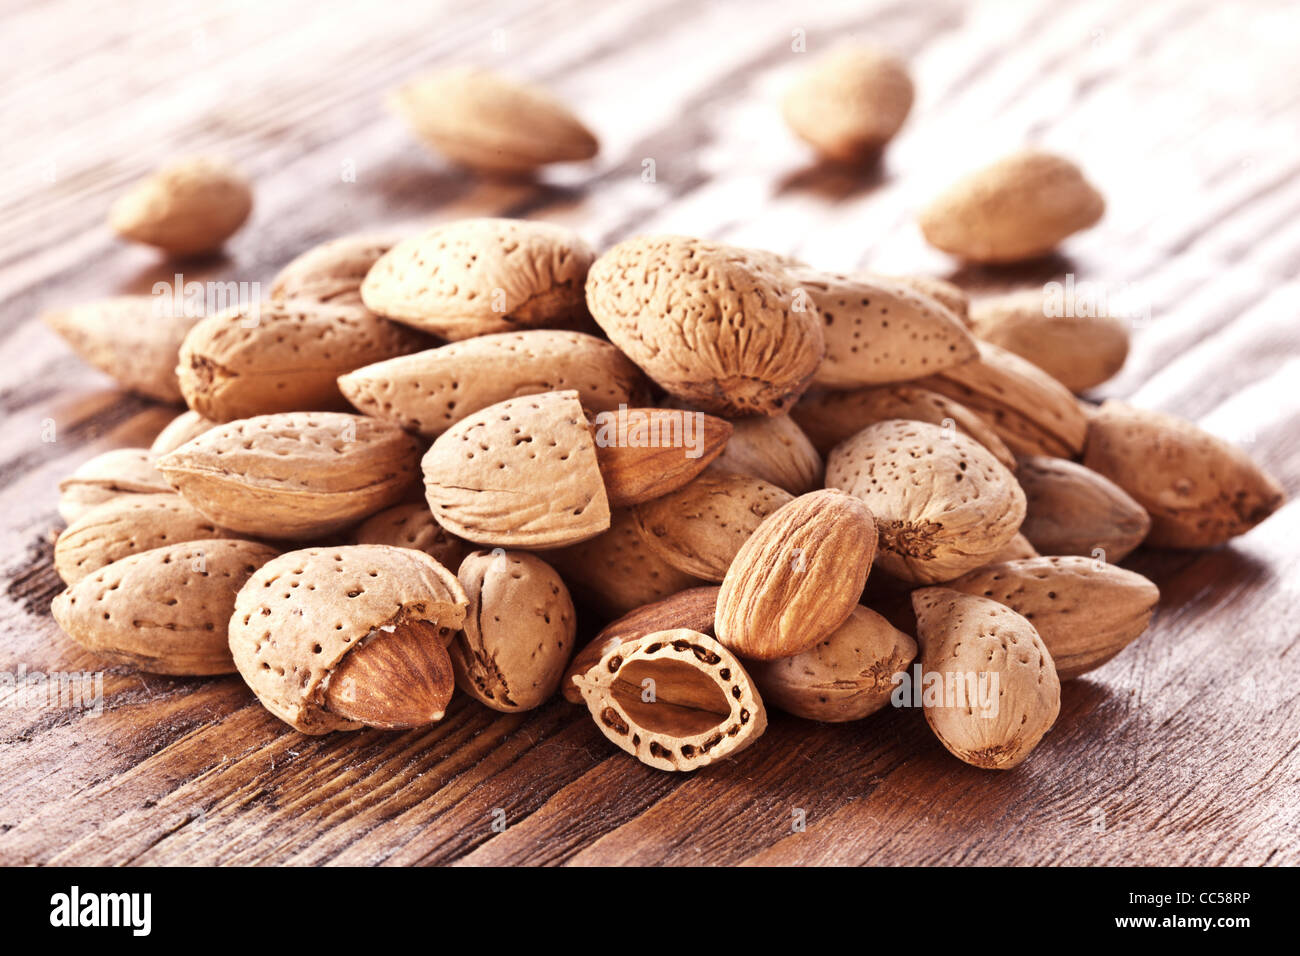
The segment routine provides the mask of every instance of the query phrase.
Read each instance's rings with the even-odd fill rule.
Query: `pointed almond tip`
[[[390,631],[377,630],[363,643],[347,654],[331,674],[325,695],[326,708],[340,717],[380,729],[407,729],[424,726],[442,720],[454,688],[453,670],[439,628],[428,622],[407,622]]]

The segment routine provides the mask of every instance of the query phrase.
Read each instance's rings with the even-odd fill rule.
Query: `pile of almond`
[[[1006,769],[1022,761],[1057,720],[1061,684],[1109,661],[1147,628],[1160,595],[1154,584],[1117,564],[1136,547],[1209,548],[1251,529],[1281,505],[1282,488],[1235,447],[1186,422],[1110,400],[1098,407],[1075,397],[1117,372],[1128,349],[1128,327],[1114,319],[1049,318],[1033,293],[971,304],[960,288],[931,277],[828,273],[775,253],[682,236],[637,236],[598,254],[571,230],[540,222],[479,219],[443,223],[411,237],[347,236],[302,254],[277,276],[269,300],[194,319],[161,317],[148,298],[112,300],[51,315],[49,324],[128,389],[189,406],[147,449],[116,449],[86,463],[62,484],[55,566],[67,585],[52,611],[69,636],[106,659],[160,674],[239,674],[270,712],[304,733],[422,726],[441,719],[456,689],[497,711],[528,711],[559,693],[585,708],[608,739],[652,767],[693,770],[756,743],[771,706],[816,721],[859,721],[887,706],[919,706],[942,745],[970,765]],[[1026,152],[958,184],[920,219],[933,244],[971,261],[1003,262],[1040,254],[1101,216],[1101,198],[1066,159]],[[597,143],[577,119],[543,93],[467,71],[413,83],[395,102],[424,138],[462,163],[510,173],[593,155]],[[848,162],[880,148],[904,122],[913,94],[902,64],[880,54],[828,58],[786,100],[790,124],[823,154]],[[211,162],[160,177],[113,214],[122,231],[179,251],[217,245],[248,213],[231,170]],[[575,597],[591,634],[580,648]],[[129,216],[148,208],[148,230]]]

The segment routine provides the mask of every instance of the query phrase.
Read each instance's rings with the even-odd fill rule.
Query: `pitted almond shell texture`
[[[789,415],[770,417],[737,419],[732,421],[732,433],[723,452],[713,463],[713,469],[751,476],[771,483],[793,495],[799,495],[821,488],[824,469],[822,457],[807,436]]]
[[[307,250],[288,263],[274,278],[269,296],[272,300],[300,299],[361,306],[360,285],[375,262],[399,241],[396,236],[368,234],[346,236],[331,240]]]
[[[362,284],[361,295],[366,306],[377,313],[448,340],[458,340],[486,334],[535,328],[579,328],[590,323],[584,300],[584,284],[595,253],[575,232],[551,223],[505,219],[481,218],[452,221],[398,243],[375,263]]]
[[[813,647],[793,656],[770,661],[751,661],[745,663],[767,704],[803,718],[827,722],[841,722],[862,719],[886,706],[895,688],[894,675],[907,670],[917,654],[917,646],[912,637],[895,628],[879,614],[859,604],[839,628]]]
[[[874,516],[879,533],[878,565],[891,575],[915,583],[931,583],[949,580],[988,562],[1016,535],[1025,513],[1025,497],[1013,475],[981,445],[962,434],[920,421],[888,420],[866,428],[840,446],[830,456],[827,469],[827,487],[843,489],[864,501]]]
[[[1070,235],[1095,224],[1104,213],[1105,201],[1072,161],[1044,152],[1026,149],[964,177],[936,198],[920,215],[920,227],[929,244],[963,259],[981,263],[1008,263],[1044,256]]]
[[[177,403],[182,397],[176,373],[177,355],[182,342],[201,316],[178,313],[170,298],[153,295],[127,295],[46,312],[42,320],[64,339],[83,360],[113,378],[125,389],[158,401]]]
[[[1020,530],[1041,553],[1049,555],[1083,555],[1109,562],[1120,562],[1140,544],[1150,530],[1151,520],[1144,508],[1116,484],[1096,471],[1068,460],[1044,456],[1027,456],[1019,460],[1017,478],[1026,495],[1027,513]]]
[[[977,345],[961,320],[935,299],[919,293],[903,283],[885,279],[795,269],[788,274],[815,304],[824,326],[826,353],[814,376],[811,386],[819,388],[848,389],[910,380],[976,359]]]
[[[424,142],[457,163],[489,173],[513,175],[530,172],[549,163],[583,160],[596,156],[599,141],[581,121],[551,94],[534,85],[519,83],[482,69],[459,67],[432,72],[411,81],[391,95],[390,104]]]
[[[583,407],[595,413],[648,404],[649,386],[640,370],[610,343],[584,333],[564,330],[532,329],[485,335],[361,367],[339,378],[339,387],[350,402],[362,413],[396,422],[407,430],[432,439],[470,414],[501,401],[549,391],[577,390]]]
[[[637,527],[650,550],[678,569],[703,580],[721,582],[740,548],[766,517],[794,499],[789,493],[761,479],[710,469],[674,492],[638,505],[635,509]]]
[[[61,517],[71,524],[92,507],[123,495],[170,493],[173,489],[157,466],[158,456],[144,448],[120,448],[104,452],[85,462],[59,484],[60,497],[58,508]]]
[[[592,315],[614,344],[670,394],[710,413],[728,417],[781,414],[789,409],[810,382],[826,351],[821,319],[806,295],[800,295],[777,256],[718,243],[679,236],[639,237],[617,244],[595,261],[587,280],[587,302]]]
[[[1087,431],[1087,419],[1077,401],[1067,388],[1037,366],[991,343],[980,341],[978,360],[953,367],[912,383],[939,393],[962,404],[984,418],[1016,455],[1038,454],[1069,458],[1078,455],[1082,450]]]
[[[743,750],[761,736],[767,725],[765,705],[739,660],[715,639],[689,629],[658,631],[610,650],[594,667],[576,678],[582,697],[598,727],[609,740],[647,765],[670,771],[692,771]]]
[[[52,612],[59,625],[78,643],[102,657],[152,673],[183,675],[227,674],[235,670],[227,643],[227,628],[238,591],[259,566],[276,556],[277,551],[265,545],[245,540],[216,539],[167,545],[127,557],[97,569],[54,598]]]
[[[357,729],[362,725],[331,712],[326,704],[330,679],[349,653],[368,640],[378,640],[415,621],[435,630],[442,648],[463,624],[469,600],[455,575],[430,557],[416,550],[376,545],[354,545],[289,552],[263,566],[239,591],[230,623],[230,649],[241,676],[270,712],[303,733],[314,734]]]
[[[189,157],[169,163],[136,184],[113,204],[109,214],[109,226],[123,238],[155,246],[172,255],[192,255],[215,250],[244,223],[252,209],[252,192],[247,179],[226,160],[209,157]]]
[[[180,384],[188,406],[209,419],[222,422],[280,412],[343,410],[348,406],[338,388],[338,376],[360,366],[417,350],[428,341],[408,328],[382,318],[360,306],[292,299],[243,305],[205,318],[188,333],[179,353]]]
[[[1012,471],[1016,469],[1016,459],[992,427],[981,417],[960,403],[936,392],[909,384],[898,384],[845,391],[820,391],[806,395],[790,414],[821,454],[827,455],[838,445],[866,427],[890,419],[903,419],[921,421],[947,428],[953,428],[980,443],[1002,464]]]
[[[611,511],[609,528],[599,535],[577,544],[545,552],[544,556],[561,574],[574,595],[607,617],[615,617],[688,588],[697,587],[706,582],[669,564],[648,546],[637,527],[634,508],[616,508]]]
[[[1032,623],[1050,652],[1061,680],[1077,677],[1106,663],[1146,630],[1160,597],[1157,587],[1143,575],[1089,558],[1074,556],[1052,556],[994,564],[962,576],[946,585],[954,590],[991,599],[1014,610]]]
[[[509,713],[537,708],[556,692],[573,651],[577,618],[567,589],[558,573],[540,558],[527,552],[473,551],[463,562],[457,574],[470,602],[463,629],[457,634],[449,648],[458,688],[492,709]]]
[[[572,704],[582,703],[582,696],[573,678],[585,673],[599,662],[612,648],[655,632],[683,628],[712,636],[719,588],[715,585],[689,588],[630,611],[607,625],[570,660],[561,684],[563,697]]]
[[[448,532],[436,522],[426,502],[422,500],[415,502],[406,502],[386,509],[366,519],[352,532],[353,544],[376,544],[415,549],[426,553],[448,568],[457,568],[470,549],[465,543]]]
[[[1286,495],[1280,484],[1239,448],[1183,419],[1109,400],[1090,418],[1083,464],[1108,478],[1134,498],[1151,516],[1151,528],[1144,541],[1155,547],[1196,548],[1216,546],[1250,530],[1281,507]]]
[[[156,548],[197,540],[237,537],[227,530],[217,526],[174,493],[161,494],[130,494],[111,499],[87,511],[60,534],[54,548],[54,565],[64,583],[71,585],[108,564]]]
[[[1033,625],[1022,616],[995,601],[941,587],[929,587],[913,592],[923,673],[940,675],[943,693],[936,702],[922,697],[926,720],[944,747],[964,762],[984,769],[1009,769],[1021,763],[1054,724],[1060,709],[1060,685],[1052,657]],[[957,683],[967,689],[965,699],[958,697]],[[985,699],[980,698],[980,680],[984,681]]]
[[[556,548],[593,538],[610,527],[610,507],[598,464],[593,437],[576,391],[549,392],[501,402],[466,417],[441,435],[422,459],[426,497],[435,518],[450,533],[477,544],[515,548]]]
[[[260,416],[228,423],[210,430],[160,459],[160,467],[173,487],[201,513],[214,522],[239,533],[286,539],[307,539],[341,529],[402,500],[416,479],[419,448],[415,439],[390,423],[342,413],[304,412]]]
[[[800,496],[768,515],[740,548],[725,575],[719,595],[715,630],[720,641],[745,658],[768,660],[792,656],[817,645],[843,623],[858,604],[876,551],[877,531],[873,515],[859,498],[839,490],[827,489]]]
[[[968,329],[971,325],[970,314],[971,303],[969,295],[959,286],[946,280],[926,275],[909,274],[905,275],[877,276],[907,286],[917,292],[935,300],[955,315]]]

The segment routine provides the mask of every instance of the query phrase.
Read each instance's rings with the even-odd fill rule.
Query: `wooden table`
[[[57,480],[109,447],[146,444],[174,411],[119,394],[34,319],[41,309],[150,287],[177,267],[110,236],[105,208],[132,181],[173,154],[216,151],[234,157],[256,180],[257,208],[222,260],[185,268],[185,278],[265,281],[296,252],[343,232],[481,214],[544,218],[574,226],[601,248],[632,233],[677,231],[773,248],[824,267],[946,274],[973,291],[1031,286],[1072,273],[1148,305],[1126,370],[1098,393],[1181,414],[1248,447],[1295,495],[1300,489],[1300,282],[1300,61],[1294,50],[1300,15],[1294,4],[1181,2],[790,3],[550,3],[339,5],[270,0],[202,5],[12,1],[6,8],[6,175],[0,182],[2,481],[0,671],[100,671],[52,622],[47,606],[61,586],[51,566]],[[979,772],[950,757],[910,709],[836,727],[775,715],[765,738],[738,759],[686,777],[645,768],[607,744],[584,713],[560,701],[531,714],[504,717],[462,699],[429,731],[302,737],[266,714],[237,679],[173,679],[108,668],[103,715],[0,707],[0,863],[1026,863],[1275,864],[1300,862],[1300,624],[1300,509],[1292,504],[1230,547],[1204,552],[1143,552],[1127,563],[1157,581],[1164,597],[1152,630],[1105,668],[1065,686],[1059,723],[1028,762],[1010,773]],[[382,106],[382,93],[420,69],[460,60],[543,81],[599,131],[603,149],[594,163],[551,170],[538,185],[482,183],[427,154]],[[915,211],[958,173],[1029,142],[1074,155],[1110,200],[1103,224],[1067,243],[1067,257],[1009,272],[960,269],[920,241]],[[778,99],[794,72],[834,40],[848,36],[888,43],[910,59],[920,92],[911,118],[877,170],[855,176],[817,167],[781,123]]]

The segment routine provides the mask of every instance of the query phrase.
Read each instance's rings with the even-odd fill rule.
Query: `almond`
[[[920,216],[920,227],[928,243],[959,258],[982,263],[1005,263],[1030,259],[1050,253],[1065,238],[1098,222],[1106,206],[1101,195],[1084,178],[1077,165],[1063,158],[1038,151],[1022,151],[965,177],[939,196]]]
[[[609,651],[597,665],[575,679],[594,721],[608,739],[647,765],[666,770],[691,771],[736,753],[753,743],[766,730],[766,713],[761,698],[738,660],[722,644],[710,637],[684,628],[655,632]]]
[[[361,306],[360,285],[378,259],[392,248],[399,239],[385,235],[358,234],[335,239],[309,249],[288,263],[274,278],[269,298],[278,301],[296,298]]]
[[[1151,519],[1142,506],[1117,485],[1097,472],[1067,460],[1042,456],[1028,456],[1020,460],[1017,478],[1026,495],[1027,511],[1021,530],[1040,552],[1050,555],[1079,555],[1097,557],[1104,561],[1119,562],[1140,544],[1150,529]]]
[[[484,70],[457,67],[428,74],[405,85],[390,98],[391,106],[423,141],[457,163],[485,172],[513,174],[532,171],[546,164],[590,159],[598,152],[598,140],[562,103],[536,86],[520,84]]]
[[[564,698],[571,703],[582,704],[582,694],[573,678],[585,673],[597,664],[612,648],[658,631],[683,628],[712,636],[719,587],[703,586],[684,590],[633,610],[607,625],[583,648],[570,661],[560,685]]]
[[[279,412],[339,410],[347,407],[338,385],[338,376],[361,365],[419,349],[427,341],[409,329],[383,319],[361,307],[298,299],[241,306],[206,318],[189,331],[179,353],[180,386],[190,407],[211,420],[222,422]]]
[[[218,424],[191,410],[187,410],[176,417],[156,436],[149,450],[156,455],[160,456],[172,451]]]
[[[1039,553],[1031,542],[1027,539],[1023,533],[1017,533],[1006,545],[990,557],[989,564],[994,564],[1008,561],[1040,557]]]
[[[162,402],[179,402],[182,396],[176,373],[177,354],[182,341],[200,317],[177,315],[170,296],[133,295],[113,298],[46,313],[42,317],[44,322],[57,333],[88,363],[117,381],[125,389]]]
[[[86,576],[115,561],[159,547],[199,540],[237,537],[208,520],[175,493],[162,494],[130,494],[111,499],[88,510],[59,535],[54,552],[54,566],[66,584],[73,585]]]
[[[675,409],[642,408],[630,409],[624,407],[612,412],[601,412],[593,417],[593,429],[597,457],[611,505],[621,507],[649,501],[678,489],[700,474],[723,451],[733,428],[727,421],[701,413]]]
[[[419,726],[441,719],[455,684],[446,645],[464,622],[468,600],[456,576],[421,551],[376,545],[356,545],[289,552],[263,566],[239,591],[230,623],[230,649],[241,676],[269,711],[298,730],[312,735],[371,726],[392,729]]]
[[[551,223],[481,217],[446,223],[397,244],[374,264],[361,286],[362,301],[374,312],[452,341],[485,334],[537,327],[572,328],[590,323],[584,302],[584,283],[595,254],[576,233]]]
[[[794,495],[802,494],[822,487],[823,465],[822,458],[798,425],[787,415],[773,417],[739,419],[732,422],[733,431],[722,454],[714,462],[715,469],[762,479]]]
[[[616,245],[594,262],[587,280],[587,302],[593,316],[615,345],[672,395],[708,412],[726,417],[779,414],[787,410],[809,384],[826,350],[822,325],[815,306],[797,289],[777,257],[717,243],[677,236],[636,238]]]
[[[1119,372],[1128,354],[1129,334],[1127,323],[1109,314],[1079,314],[1072,301],[1064,314],[1055,314],[1055,306],[1043,292],[1035,290],[994,297],[978,301],[972,309],[973,332],[980,338],[1018,355],[1042,369],[1073,392],[1082,392],[1106,381]]]
[[[609,528],[610,510],[593,438],[576,390],[544,393],[501,402],[466,417],[441,435],[422,459],[426,496],[436,520],[452,534],[479,544],[519,548],[555,548],[594,537]]]
[[[135,185],[114,203],[109,214],[109,226],[123,238],[157,247],[170,254],[182,256],[214,251],[243,224],[252,209],[252,192],[247,179],[225,160],[195,156],[167,164]]]
[[[1017,460],[994,430],[984,419],[956,401],[938,393],[911,385],[889,385],[846,391],[827,391],[807,394],[790,413],[821,454],[827,455],[840,443],[847,440],[867,426],[891,419],[915,420],[954,429],[980,443],[1002,464],[1013,471]]]
[[[822,490],[798,497],[767,516],[740,549],[722,581],[715,626],[719,640],[743,657],[764,660],[792,656],[817,645],[841,625],[858,603],[875,553],[877,533],[872,514],[859,499],[838,490]]]
[[[504,400],[550,391],[577,390],[583,407],[597,412],[648,404],[649,386],[639,369],[611,344],[588,334],[572,331],[537,329],[485,335],[365,366],[339,377],[339,389],[357,409],[368,415],[388,419],[417,434],[433,438],[472,413]]]
[[[174,544],[135,554],[102,567],[85,576],[55,598],[51,611],[62,629],[81,645],[100,656],[152,673],[187,675],[227,674],[235,670],[227,643],[227,626],[239,590],[256,569],[278,553],[268,546],[244,540],[215,539]]]
[[[415,549],[426,553],[448,568],[458,568],[469,549],[464,542],[450,534],[435,521],[426,501],[398,504],[380,512],[365,520],[353,533],[353,544],[378,544]]]
[[[561,577],[546,563],[530,553],[496,551],[492,552],[474,551],[461,564],[458,576],[470,602],[464,626],[449,648],[458,687],[488,707],[503,712],[525,711],[542,705],[556,692],[573,649],[576,625],[573,604]]]
[[[1105,402],[1090,420],[1083,464],[1113,481],[1149,513],[1152,524],[1145,543],[1158,547],[1194,548],[1215,546],[1249,530],[1280,508],[1286,495],[1279,483],[1236,447],[1186,421],[1157,412],[1140,409],[1112,400]]]
[[[173,487],[205,517],[236,532],[274,538],[303,539],[334,532],[399,501],[414,483],[419,450],[415,440],[390,423],[342,413],[304,412],[260,416],[220,425],[160,459],[160,467]]]
[[[921,655],[921,668],[927,684],[922,699],[926,720],[945,748],[968,764],[987,769],[1009,769],[1021,764],[1055,722],[1060,708],[1060,685],[1051,655],[1032,624],[1020,615],[993,600],[933,586],[913,592]]]
[[[845,163],[859,163],[873,158],[901,127],[912,105],[914,92],[905,64],[893,55],[870,46],[855,45],[841,47],[818,59],[791,88],[784,101],[784,117],[791,128],[824,158]]]
[[[812,380],[813,387],[841,389],[909,380],[977,358],[976,343],[959,318],[932,298],[918,293],[904,284],[881,278],[855,277],[804,269],[790,271],[790,276],[811,299],[823,321],[826,353]]]
[[[1055,556],[1011,561],[979,569],[949,583],[946,587],[968,594],[989,598],[1014,610],[1032,623],[1052,657],[1060,680],[1075,678],[1106,663],[1146,630],[1160,596],[1155,584],[1137,573],[1085,557]]]
[[[719,471],[707,471],[674,492],[639,505],[635,509],[637,527],[650,550],[676,568],[702,580],[721,582],[740,548],[767,516],[794,499],[789,493],[761,479]]]
[[[888,703],[895,687],[894,674],[906,671],[917,655],[917,643],[908,635],[894,628],[884,617],[862,606],[856,606],[842,625],[815,646],[796,655],[772,661],[752,661],[746,665],[766,704],[806,719],[829,722],[841,722],[861,719],[881,709]]]
[[[966,292],[954,283],[933,276],[917,275],[896,275],[881,277],[896,283],[904,285],[923,295],[933,299],[952,313],[968,328],[970,327],[970,297]]]
[[[121,448],[105,452],[85,462],[69,477],[60,482],[59,514],[67,522],[71,524],[93,507],[123,495],[169,493],[173,491],[167,480],[157,467],[158,456],[146,449],[134,448]]]
[[[546,559],[561,572],[573,593],[605,616],[614,617],[686,589],[696,587],[704,582],[666,562],[647,545],[637,526],[633,508],[619,508],[612,511],[608,530],[591,539],[575,545],[547,552]]]
[[[979,360],[944,370],[914,383],[955,400],[985,418],[1010,449],[1018,455],[1040,454],[1068,458],[1081,453],[1087,430],[1087,419],[1069,390],[1037,366],[991,343],[979,342]]]
[[[886,572],[905,581],[928,583],[948,580],[986,563],[1015,536],[1025,513],[1025,498],[1013,475],[982,446],[963,435],[922,422],[891,420],[870,426],[835,449],[828,461],[826,485],[846,491],[862,499],[875,517],[880,548],[876,561]]]

